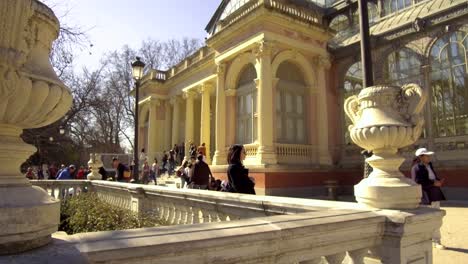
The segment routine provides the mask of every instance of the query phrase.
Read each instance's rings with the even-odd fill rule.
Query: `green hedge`
[[[81,193],[80,195],[76,195],[66,200],[62,201],[61,208],[61,223],[59,229],[60,231],[64,231],[68,234],[73,234],[87,232],[105,231],[129,229],[158,226],[165,224],[156,215],[148,215],[140,216],[129,210],[118,208],[100,200],[95,193]]]

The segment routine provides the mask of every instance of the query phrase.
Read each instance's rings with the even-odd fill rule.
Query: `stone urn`
[[[91,173],[88,174],[87,177],[88,180],[102,180],[102,176],[103,175],[99,174],[99,168],[103,166],[103,164],[101,160],[101,156],[102,155],[93,153],[91,154],[90,155],[90,159],[87,164],[88,164],[88,167],[91,168]]]
[[[52,10],[37,0],[1,0],[0,6],[0,147],[0,254],[8,254],[20,252],[47,244],[51,239],[51,234],[57,230],[59,222],[60,206],[59,201],[51,197],[41,188],[32,186],[19,169],[21,164],[36,151],[36,148],[23,142],[20,136],[23,129],[36,128],[48,125],[60,119],[70,108],[72,101],[72,97],[69,90],[57,77],[50,63],[49,58],[52,42],[58,37],[59,29],[59,23]]]
[[[347,114],[354,124],[349,126],[350,135],[353,142],[364,149],[372,151],[373,155],[365,160],[373,167],[373,172],[354,187],[356,200],[360,203],[375,208],[402,209],[415,208],[419,206],[421,195],[421,187],[406,177],[398,170],[405,159],[398,154],[398,149],[413,144],[419,137],[422,131],[424,123],[422,111],[427,98],[426,91],[416,84],[407,84],[402,87],[392,86],[374,86],[363,89],[358,96],[353,96],[346,99],[344,107]]]

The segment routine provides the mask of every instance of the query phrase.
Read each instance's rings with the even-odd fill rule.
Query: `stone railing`
[[[259,145],[256,143],[252,144],[245,144],[244,146],[245,152],[246,150],[247,157],[256,157]]]
[[[79,193],[88,191],[90,186],[90,182],[85,180],[31,180],[30,182],[35,186],[41,187],[43,189],[50,195],[55,198],[60,199],[66,199],[71,196],[79,194]]]
[[[51,255],[47,250],[54,252],[63,246],[62,255],[68,256],[65,248],[75,248],[79,254],[75,251],[69,257],[74,260],[80,257],[84,258],[84,263],[199,263],[342,263],[345,258],[345,263],[403,263],[431,263],[432,246],[431,239],[432,231],[440,226],[444,211],[428,208],[420,208],[406,212],[387,210],[367,209],[354,203],[338,202],[284,197],[262,196],[184,189],[173,189],[164,187],[102,181],[31,181],[33,185],[41,186],[46,189],[50,186],[62,186],[66,188],[78,185],[98,194],[100,198],[109,203],[138,213],[155,212],[171,226],[118,231],[87,233],[70,236],[59,234],[54,235],[61,242],[42,249],[45,260]],[[37,252],[30,257],[36,259],[42,254]]]
[[[75,245],[90,263],[304,263],[326,263],[335,264],[342,263],[347,254],[354,263],[362,263],[369,250],[381,244],[385,228],[385,217],[366,212],[323,211],[319,213],[310,213],[295,215],[286,215],[256,218],[230,222],[182,226],[151,228],[135,230],[81,234],[60,238]]]
[[[281,144],[277,143],[275,144],[277,157],[279,163],[287,163],[292,164],[296,163],[299,164],[309,164],[315,162],[317,159],[317,148],[311,145],[286,144]]]
[[[316,210],[317,211],[332,207],[346,207],[347,203],[337,203],[329,204],[325,202],[321,203],[311,202],[304,203],[301,199],[272,197],[268,196],[261,197],[209,191],[205,191],[185,189],[172,189],[160,186],[144,185],[135,185],[122,183],[103,181],[92,181],[92,190],[103,200],[118,207],[128,209],[138,213],[155,213],[161,217],[165,222],[171,225],[229,221],[257,217],[286,214],[293,214]]]

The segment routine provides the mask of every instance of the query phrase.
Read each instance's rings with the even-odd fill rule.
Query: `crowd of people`
[[[91,172],[91,168],[86,166],[80,166],[78,170],[75,165],[71,165],[67,166],[62,163],[59,168],[55,163],[49,164],[43,164],[39,167],[28,167],[25,176],[29,179],[34,180],[32,179],[47,180],[67,180],[71,179],[84,180],[86,179],[88,174]],[[103,171],[100,169],[99,173],[103,174]]]
[[[112,163],[113,171],[108,171],[103,167],[98,168],[103,180],[158,185],[158,179],[163,175],[178,177],[180,178],[180,188],[198,189],[251,194],[255,194],[254,186],[256,181],[253,178],[248,176],[249,172],[243,165],[243,161],[246,156],[246,151],[242,145],[234,145],[229,149],[228,160],[229,167],[227,171],[228,179],[223,181],[215,178],[206,160],[207,151],[205,142],[198,146],[192,142],[189,145],[188,157],[185,157],[185,148],[184,144],[179,145],[175,144],[171,150],[163,152],[160,163],[156,157],[151,164],[148,160],[145,149],[142,149],[139,156],[139,168],[137,178],[133,174],[134,162],[129,165],[120,161],[118,157],[112,157]],[[67,180],[85,180],[90,173],[92,168],[84,166],[78,168],[74,165],[65,166],[63,163],[59,168],[56,164],[43,164],[40,168],[34,167],[29,167],[25,175],[28,179]]]
[[[215,178],[206,160],[207,151],[205,142],[198,146],[192,142],[189,145],[188,157],[185,157],[185,148],[184,144],[179,145],[175,144],[171,150],[163,152],[160,164],[156,157],[151,164],[144,149],[142,149],[139,156],[139,162],[141,166],[139,170],[139,177],[133,177],[133,165],[128,166],[122,163],[117,157],[113,158],[113,167],[116,172],[114,177],[107,179],[124,182],[134,182],[136,178],[140,184],[153,184],[157,185],[158,178],[162,175],[173,175],[180,178],[180,187],[183,188],[209,190],[255,194],[254,186],[255,182],[254,178],[248,176],[248,170],[242,165],[246,155],[245,148],[241,145],[234,145],[230,148],[228,156],[228,162],[229,166],[227,171],[228,179],[223,181]]]

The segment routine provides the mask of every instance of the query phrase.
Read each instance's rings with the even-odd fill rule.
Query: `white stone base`
[[[412,180],[402,177],[403,178],[374,178],[370,177],[364,179],[358,184],[354,186],[354,193],[357,201],[362,204],[372,208],[389,209],[410,209],[417,208],[421,200],[421,187],[413,182]]]
[[[60,219],[60,202],[47,194],[42,188],[34,186],[9,186],[7,187],[0,187],[0,255],[17,253],[43,246],[50,242],[51,234],[57,231]]]

